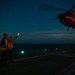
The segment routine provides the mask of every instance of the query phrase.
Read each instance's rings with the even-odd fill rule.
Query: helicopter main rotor
[[[44,11],[70,11],[59,7],[57,7],[56,6],[49,4],[41,3],[39,7],[39,10]],[[73,10],[75,7],[75,6],[74,4],[70,10]],[[75,12],[75,11],[74,10],[74,12]]]

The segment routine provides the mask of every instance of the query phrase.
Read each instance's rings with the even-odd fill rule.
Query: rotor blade
[[[75,3],[72,8],[71,9],[71,10],[75,9]]]
[[[72,8],[69,10],[73,10],[75,13],[75,3]]]
[[[59,7],[54,6],[50,4],[50,5],[42,3],[43,4],[40,4],[39,10],[50,11],[68,11],[64,9]]]
[[[58,17],[54,18],[51,20],[58,20]]]

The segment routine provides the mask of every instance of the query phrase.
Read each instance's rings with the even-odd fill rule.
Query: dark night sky
[[[72,31],[71,29],[68,31],[66,31],[67,27],[60,23],[61,22],[57,19],[56,19],[58,14],[65,12],[66,11],[50,11],[52,10],[48,11],[45,11],[39,10],[39,7],[41,3],[50,4],[48,5],[52,4],[51,5],[65,9],[69,9],[75,4],[75,0],[51,0],[53,1],[49,0],[2,0],[2,1],[0,0],[0,38],[2,38],[2,34],[5,32],[7,32],[9,35],[10,37],[12,34],[13,38],[19,31],[21,33],[19,37],[15,42],[16,43],[46,43],[44,44],[49,43],[75,43],[75,30]]]

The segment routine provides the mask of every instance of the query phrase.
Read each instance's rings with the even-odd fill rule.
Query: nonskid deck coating
[[[0,71],[2,75],[6,74],[11,75],[9,74],[14,75],[14,74],[21,75],[34,75],[32,74],[38,75],[42,74],[47,75],[55,75],[62,71],[64,69],[74,61],[74,58],[70,57],[55,55],[47,54],[49,55],[45,54],[47,55],[43,54],[41,55],[37,54],[37,58],[35,55],[32,54],[29,56],[24,55],[26,56],[21,56],[24,58],[28,58],[30,59],[26,59],[19,61],[14,61],[10,66],[6,67],[2,67],[0,68],[1,70]],[[35,58],[30,58],[30,57],[34,57]],[[19,58],[21,59],[23,58]]]

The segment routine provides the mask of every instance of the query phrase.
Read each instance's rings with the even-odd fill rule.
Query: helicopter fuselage
[[[58,17],[59,21],[64,25],[70,27],[74,29],[75,27],[75,19],[74,19],[71,17],[66,14],[68,13],[62,13],[64,14],[59,14]]]

